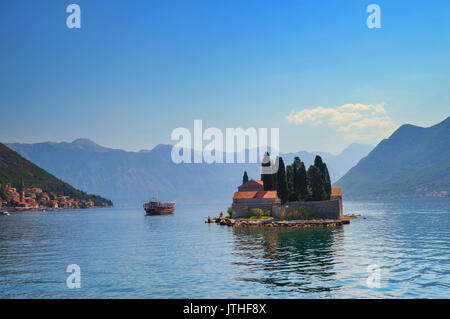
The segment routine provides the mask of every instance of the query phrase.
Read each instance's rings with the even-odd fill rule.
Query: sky
[[[169,138],[174,129],[184,127],[193,130],[194,120],[202,120],[204,129],[215,126],[225,132],[225,128],[280,128],[280,151],[291,152],[302,150],[337,153],[353,142],[375,145],[404,123],[428,127],[443,120],[450,114],[450,1],[387,1],[325,0],[309,1],[223,0],[105,1],[101,0],[41,1],[4,0],[0,2],[0,142],[16,142],[71,141],[78,138],[88,138],[103,146],[134,151],[151,148],[162,143],[176,143]],[[68,29],[66,7],[73,2],[81,7],[81,29]],[[381,28],[368,29],[366,8],[373,2],[381,8]]]

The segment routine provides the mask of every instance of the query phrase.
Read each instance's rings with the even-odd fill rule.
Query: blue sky
[[[80,137],[89,138],[102,145],[129,150],[150,149],[160,143],[169,143],[172,130],[178,127],[193,128],[194,119],[203,119],[203,127],[257,127],[280,127],[281,152],[304,150],[338,152],[353,142],[376,143],[399,125],[407,123],[429,126],[446,118],[450,112],[450,1],[299,1],[230,0],[138,1],[31,1],[9,0],[0,2],[0,105],[2,117],[0,142],[70,141]],[[78,30],[66,28],[66,7],[71,3],[79,4],[82,12],[82,28]],[[381,29],[368,29],[366,8],[372,2],[381,7]]]

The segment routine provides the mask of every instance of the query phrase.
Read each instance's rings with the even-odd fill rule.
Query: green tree
[[[317,155],[314,162],[314,166],[317,166],[320,170],[322,174],[325,192],[327,193],[326,199],[330,199],[331,195],[331,181],[328,169],[327,170],[327,165],[323,162],[321,156]]]
[[[249,181],[249,179],[246,171],[244,171],[243,180],[242,184],[244,184]]]
[[[301,164],[301,161],[299,157],[295,157],[293,163],[292,162],[293,172],[293,177],[294,193],[293,197],[295,201],[298,201],[300,198],[299,187],[298,174],[297,172]]]
[[[255,208],[251,209],[251,211],[252,215],[257,217],[258,219],[265,215],[265,213],[262,209],[258,208]]]
[[[263,186],[265,191],[274,189],[273,188],[273,174],[267,174],[267,172],[262,172],[261,177],[262,182],[263,180]],[[271,162],[270,155],[267,151],[264,155],[262,163],[262,168],[266,167],[270,167],[272,163]]]
[[[305,166],[303,162],[301,162],[299,166],[296,170],[296,179],[295,177],[296,182],[297,196],[299,201],[306,200],[308,196],[308,190],[307,175]]]
[[[287,202],[289,194],[288,189],[286,174],[285,165],[282,157],[279,157],[278,160],[279,163],[278,168],[277,175],[276,173],[277,179],[277,194],[281,201],[283,203]]]
[[[293,177],[294,195],[292,196],[295,201],[299,201],[304,199],[305,194],[307,194],[306,175],[307,174],[301,174],[304,169],[304,164],[300,159],[299,157],[295,157],[292,165],[293,167]]]
[[[272,176],[272,190],[278,190],[278,171],[270,176]]]
[[[322,173],[318,167],[312,164],[309,168],[307,173],[309,184],[311,191],[311,199],[315,201],[326,200],[327,196],[324,185],[324,179]]]
[[[288,200],[290,201],[294,201],[296,200],[295,196],[294,185],[294,170],[292,166],[293,165],[287,165],[286,168],[286,175],[288,191]]]
[[[306,199],[308,195],[308,191],[307,176],[305,166],[303,162],[301,161],[299,157],[295,157],[292,166],[291,164],[292,169],[287,173],[288,177],[289,199],[291,201],[301,201]],[[288,175],[292,174],[292,176]]]
[[[327,199],[329,200],[331,197],[332,189],[330,176],[327,167],[326,163],[324,163],[324,172],[325,186],[325,190],[327,194]]]

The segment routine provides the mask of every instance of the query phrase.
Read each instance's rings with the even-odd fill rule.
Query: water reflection
[[[285,229],[239,229],[203,223],[204,217],[217,210],[215,204],[204,206],[178,206],[177,213],[171,216],[145,216],[142,209],[100,209],[21,214],[14,214],[0,219],[0,298],[7,298],[270,298],[449,298],[450,278],[450,222],[449,201],[425,200],[387,202],[346,202],[346,210],[363,215],[344,227],[333,228],[293,230]],[[82,270],[82,290],[68,289],[66,266],[74,263],[79,264]],[[378,264],[381,268],[381,288],[371,289],[366,284],[368,274],[366,270],[369,264]]]
[[[234,245],[234,254],[239,261],[233,263],[239,266],[240,271],[236,275],[236,280],[247,282],[255,282],[263,284],[279,293],[305,293],[325,295],[341,288],[337,276],[336,265],[337,267],[336,255],[340,253],[343,245],[343,227],[336,228],[298,229],[249,229],[239,228],[233,229]]]

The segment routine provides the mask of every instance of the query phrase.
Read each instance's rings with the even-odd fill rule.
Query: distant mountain
[[[154,149],[137,152],[130,152],[102,147],[89,140],[80,139],[70,143],[53,143],[49,142],[33,144],[6,144],[11,148],[49,171],[79,188],[111,198],[118,204],[140,205],[154,195],[163,200],[176,200],[197,202],[202,200],[215,201],[229,200],[241,181],[245,169],[251,178],[260,178],[260,164],[174,164],[171,159],[172,145],[158,145]],[[346,170],[356,164],[359,159],[367,154],[372,147],[367,145],[354,144],[337,156],[327,153],[321,153],[330,170],[331,177],[343,175]],[[291,163],[295,156],[299,156],[309,165],[313,163],[315,154],[304,152],[285,154],[285,163]]]
[[[403,125],[388,138],[379,143],[369,155],[364,158],[335,184],[344,188],[345,197],[417,197],[450,191],[450,116],[442,122],[436,125],[426,128],[410,125]]]
[[[96,195],[89,195],[84,192],[77,189],[57,178],[24,158],[20,155],[3,144],[0,143],[0,184],[3,185],[10,183],[18,187],[23,179],[25,186],[30,187],[38,187],[47,192],[53,192],[62,195],[69,196],[75,199],[86,200],[92,200],[96,206],[101,206],[103,202],[112,205],[112,202],[106,199]]]
[[[327,164],[330,174],[332,182],[336,181],[340,178],[352,167],[357,164],[359,160],[367,155],[373,149],[372,145],[354,143],[350,145],[339,154],[335,155],[325,152],[314,152],[300,151],[296,153],[291,153],[283,154],[284,163],[292,163],[294,157],[298,156],[305,164],[307,168],[314,163],[314,159],[316,155],[320,155]]]

